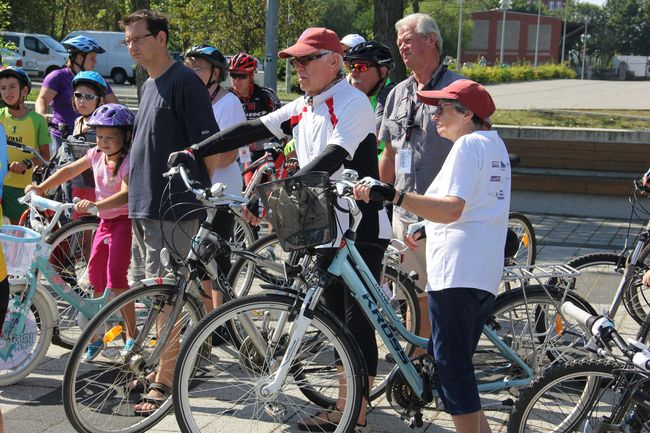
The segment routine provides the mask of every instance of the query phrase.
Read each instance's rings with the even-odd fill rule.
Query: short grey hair
[[[443,41],[440,30],[435,20],[430,15],[423,13],[415,13],[406,16],[396,22],[395,27],[397,32],[407,27],[413,27],[415,32],[421,35],[426,36],[433,33],[436,37],[436,46],[440,54],[442,53]]]

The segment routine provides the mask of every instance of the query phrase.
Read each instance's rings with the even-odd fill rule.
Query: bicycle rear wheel
[[[78,296],[85,297],[93,297],[93,289],[90,284],[87,271],[94,236],[99,224],[99,219],[95,217],[85,217],[67,223],[49,236],[46,242],[52,245],[49,260],[55,270]],[[78,311],[59,295],[47,282],[43,281],[56,303],[59,314],[59,320],[58,327],[54,334],[53,343],[70,350],[81,334],[81,330],[77,322]]]
[[[204,318],[194,330],[181,350],[174,376],[173,394],[176,418],[182,432],[231,432],[242,428],[248,431],[267,432],[283,430],[287,424],[306,420],[321,410],[304,397],[304,387],[317,387],[320,393],[326,393],[336,399],[339,389],[339,378],[345,378],[344,407],[340,407],[342,420],[336,425],[330,425],[332,432],[351,432],[357,420],[362,394],[361,356],[344,330],[323,308],[314,310],[313,320],[307,329],[287,378],[277,393],[265,396],[262,388],[272,380],[289,342],[289,332],[296,316],[287,314],[293,310],[295,298],[278,295],[254,295],[236,299],[220,307]],[[223,329],[224,341],[206,354],[203,349],[216,329]],[[247,333],[241,319],[250,319],[253,329]],[[232,335],[233,326],[238,328],[238,334],[248,336],[240,343],[240,337]],[[252,341],[261,340],[262,349]]]
[[[77,431],[88,433],[142,432],[157,424],[171,409],[172,403],[171,398],[167,398],[156,411],[145,417],[134,414],[134,405],[144,396],[138,385],[147,390],[148,376],[157,372],[159,359],[152,359],[152,353],[159,343],[158,339],[164,330],[170,326],[169,310],[176,301],[177,287],[173,285],[155,285],[132,289],[112,301],[93,318],[81,335],[71,354],[65,370],[63,384],[63,403],[67,419]],[[174,321],[170,341],[182,341],[203,315],[201,303],[188,294],[179,317]],[[135,307],[136,327],[138,334],[137,345],[128,353],[124,351],[126,323],[121,312],[130,305]],[[87,363],[84,358],[89,343],[103,337],[109,340],[98,357]],[[164,352],[177,352],[177,348],[168,349]],[[166,373],[171,378],[171,370]]]
[[[517,265],[534,265],[536,258],[536,249],[537,243],[534,228],[529,219],[523,214],[516,212],[509,212],[508,226],[516,233],[519,240],[519,246],[513,258]]]
[[[605,416],[612,415],[612,410],[619,400],[616,382],[613,370],[620,366],[610,360],[580,359],[564,365],[557,365],[545,371],[523,390],[508,420],[507,433],[564,432],[582,431],[587,432],[595,431],[596,424]]]

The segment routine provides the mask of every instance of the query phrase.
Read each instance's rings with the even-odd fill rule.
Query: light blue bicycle
[[[292,431],[296,424],[325,409],[334,421],[326,431],[350,432],[354,429],[363,398],[368,392],[367,376],[362,354],[353,339],[354,329],[348,329],[319,301],[328,278],[342,278],[387,347],[395,364],[386,384],[387,400],[409,426],[422,426],[421,409],[435,398],[437,392],[432,387],[433,361],[427,356],[409,358],[400,340],[424,348],[428,340],[410,333],[396,316],[355,246],[355,233],[362,217],[350,192],[357,173],[346,170],[335,186],[337,196],[347,201],[354,221],[328,271],[317,283],[299,291],[283,288],[288,295],[277,294],[278,287],[268,286],[274,293],[244,297],[227,303],[204,318],[191,333],[179,354],[173,384],[173,395],[177,422],[183,432]],[[285,247],[294,248],[328,243],[331,238],[331,215],[335,200],[326,174],[315,174],[270,183],[267,198],[274,227]],[[500,327],[493,321],[484,328],[483,349],[491,360],[476,371],[480,392],[494,392],[520,387],[530,382],[539,364],[520,338],[500,338]],[[539,329],[540,321],[564,325],[564,336],[572,335],[573,331],[558,313],[537,309],[542,302],[536,298],[531,300],[525,323],[517,332],[531,335],[527,341],[546,348],[541,352],[546,358],[553,342],[548,327]],[[206,354],[205,348],[213,332],[219,329],[224,341]],[[504,326],[522,312],[513,310],[502,315]],[[573,335],[578,341],[583,337],[578,329]],[[535,279],[534,273],[524,269],[530,279]],[[336,400],[345,402],[343,407],[335,407]],[[565,292],[564,297],[574,299],[574,295]],[[546,304],[554,303],[550,296]],[[575,302],[585,305],[578,297]]]
[[[103,296],[93,299],[79,287],[72,288],[52,265],[50,254],[53,247],[42,240],[53,231],[62,215],[68,214],[75,204],[58,202],[34,195],[29,194],[21,200],[33,208],[52,211],[54,215],[44,224],[34,219],[32,224],[38,231],[19,226],[6,225],[0,228],[0,237],[10,277],[10,300],[0,339],[0,387],[16,383],[31,373],[39,364],[45,356],[52,340],[54,331],[59,327],[59,309],[52,293],[72,307],[69,311],[75,311],[75,320],[86,321],[93,317],[109,300],[110,292],[106,291]],[[38,212],[32,212],[31,217],[35,218]]]

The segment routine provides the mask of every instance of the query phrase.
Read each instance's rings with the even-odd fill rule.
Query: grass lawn
[[[550,127],[595,128],[641,130],[650,130],[650,110],[499,110],[491,117],[495,125],[537,126]]]

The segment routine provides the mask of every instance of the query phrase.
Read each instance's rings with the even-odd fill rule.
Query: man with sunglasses
[[[349,49],[343,60],[349,65],[348,81],[355,87],[367,95],[375,112],[377,134],[380,129],[383,115],[385,102],[390,92],[395,86],[388,77],[395,64],[392,54],[387,46],[375,41],[369,41],[360,43]],[[381,140],[378,144],[378,155],[382,153],[386,144]]]
[[[295,44],[279,53],[280,58],[290,58],[305,95],[269,114],[218,133],[207,140],[184,151],[170,155],[169,165],[182,163],[192,166],[196,159],[237,148],[258,140],[264,140],[274,136],[281,139],[288,135],[294,136],[296,152],[301,168],[296,176],[315,171],[325,171],[334,179],[339,179],[344,168],[355,169],[361,177],[379,175],[376,151],[376,127],[372,108],[366,95],[353,87],[345,80],[341,47],[336,32],[323,28],[311,28],[304,31]],[[354,330],[354,336],[364,355],[370,383],[376,374],[377,364],[377,344],[373,329],[358,305],[340,281],[334,280],[324,290],[323,297],[326,304],[345,324],[346,328]],[[380,203],[358,203],[364,219],[357,232],[357,246],[375,277],[379,277],[383,255],[391,234],[390,226],[387,215]],[[341,414],[337,407],[343,407],[344,401],[337,401],[335,405],[299,422],[298,428],[305,431],[333,431],[340,419]],[[336,240],[324,248],[318,248],[318,264],[321,269],[327,269],[336,252],[343,234],[349,225],[349,215],[337,209],[338,235]],[[359,417],[355,432],[367,432],[365,406]],[[256,202],[249,212],[250,221],[259,221],[251,212],[256,212],[258,207]],[[345,201],[340,201],[338,205],[347,208]],[[341,382],[341,392],[346,385]]]
[[[257,66],[257,60],[253,57],[246,53],[241,52],[230,58],[229,63],[229,73],[231,80],[231,90],[239,99],[246,115],[247,120],[257,119],[267,114],[280,108],[281,104],[277,96],[273,90],[269,88],[257,85],[254,81],[254,76]],[[263,156],[264,152],[263,145],[263,141],[251,144],[249,148],[251,152],[250,159],[254,161]]]
[[[415,92],[422,90],[440,89],[463,77],[440,64],[443,42],[438,25],[431,16],[421,13],[405,16],[395,24],[399,52],[405,64],[412,71],[411,75],[397,85],[386,100],[383,118],[378,138],[387,143],[379,163],[380,177],[381,181],[392,184],[401,190],[423,194],[438,173],[452,146],[452,142],[440,136],[436,130],[436,124],[431,115],[431,108],[419,101]],[[418,274],[417,286],[424,291],[426,286],[426,260],[424,244],[414,251],[405,251],[403,267],[407,272],[414,271]],[[419,218],[411,212],[399,207],[394,207],[392,219],[394,237],[403,240],[410,223],[417,222]],[[426,336],[430,334],[427,320],[422,320],[420,335]],[[426,296],[420,296],[421,311],[426,312],[427,300]]]

